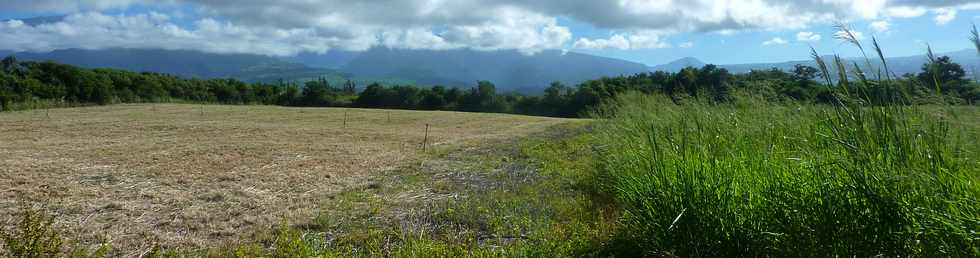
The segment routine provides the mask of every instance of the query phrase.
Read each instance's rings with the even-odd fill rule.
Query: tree
[[[565,86],[560,81],[556,81],[551,83],[549,87],[545,89],[545,93],[543,99],[538,103],[536,98],[532,104],[541,105],[540,109],[545,109],[540,111],[542,113],[546,115],[560,115],[564,116],[573,115],[574,111],[567,111],[566,107],[568,104],[567,96],[563,95],[567,90]],[[525,103],[525,106],[529,106],[529,103]]]
[[[438,85],[426,90],[422,91],[422,99],[420,105],[423,109],[434,110],[439,110],[445,108],[447,102],[445,96],[446,90],[444,86],[438,86]]]
[[[494,100],[496,93],[495,85],[488,81],[478,81],[477,87],[471,88],[470,91],[462,96],[459,104],[461,110],[475,112],[481,111],[486,112],[493,112],[491,110],[494,106]]]
[[[15,95],[14,87],[17,81],[17,78],[0,72],[0,112],[10,110],[10,105],[13,101]]]
[[[950,57],[946,56],[938,57],[935,61],[923,65],[922,72],[918,74],[917,79],[925,85],[929,85],[938,88],[944,92],[953,91],[959,92],[965,83],[965,71],[960,65],[951,61]]]
[[[9,56],[0,61],[0,72],[8,74],[14,74],[17,70],[18,62],[15,56]]]
[[[351,95],[356,94],[356,84],[350,80],[348,80],[344,83],[342,91],[346,94],[347,94]]]
[[[302,91],[301,98],[302,105],[307,106],[318,106],[316,107],[328,106],[332,103],[331,88],[328,82],[325,79],[321,78],[320,79],[306,82]]]
[[[813,83],[815,78],[817,78],[819,74],[819,70],[813,67],[800,64],[795,64],[791,77],[792,80],[804,86],[808,86]]]
[[[387,91],[384,87],[377,83],[372,83],[365,88],[358,96],[358,97],[355,101],[355,106],[369,108],[375,108],[384,107],[383,104],[387,94],[386,91]]]

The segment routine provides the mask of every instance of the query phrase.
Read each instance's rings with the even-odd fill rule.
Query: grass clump
[[[958,115],[977,113],[969,107],[910,105],[907,82],[893,80],[876,38],[872,40],[883,71],[865,56],[865,64],[846,64],[839,56],[829,63],[813,53],[828,87],[834,87],[834,106],[770,104],[747,98],[724,104],[690,101],[679,105],[663,96],[626,95],[595,113],[604,120],[596,129],[597,190],[614,200],[621,212],[621,230],[607,252],[629,256],[749,256],[921,256],[980,257],[980,186],[976,185],[980,169],[976,165],[977,117]],[[839,37],[866,52],[844,24]]]
[[[718,105],[696,102],[679,107],[663,97],[631,95],[621,99],[605,112],[605,123],[599,123],[596,131],[598,187],[620,205],[622,229],[614,252],[638,256],[668,255],[691,256],[808,256],[815,255],[898,256],[940,254],[952,256],[980,256],[980,206],[976,182],[977,168],[964,159],[960,143],[950,141],[949,125],[940,117],[927,114],[916,107],[900,106],[843,107],[754,105],[750,103]]]
[[[106,257],[110,249],[107,243],[103,242],[98,248],[91,252],[82,248],[67,249],[60,229],[54,226],[55,218],[43,210],[23,204],[20,208],[20,212],[16,215],[20,220],[8,228],[0,227],[0,257],[17,257],[21,258],[46,257],[73,257],[78,258],[93,257]]]

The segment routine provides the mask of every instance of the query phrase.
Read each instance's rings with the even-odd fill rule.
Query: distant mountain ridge
[[[358,76],[403,78],[412,79],[424,84],[443,84],[449,86],[473,85],[478,80],[488,80],[505,89],[541,89],[554,81],[560,81],[568,85],[576,84],[586,80],[607,76],[628,75],[647,71],[647,67],[643,64],[616,59],[556,50],[547,50],[531,55],[526,55],[514,50],[482,51],[465,49],[451,50],[415,50],[380,48],[374,48],[359,55],[340,70]]]
[[[801,60],[799,61],[792,61],[773,63],[726,64],[718,66],[728,70],[733,73],[747,73],[753,70],[766,70],[774,68],[780,69],[784,71],[791,71],[795,65],[800,64],[814,67],[818,66],[814,60]],[[902,75],[906,73],[920,73],[922,67],[928,60],[926,55],[913,55],[915,56],[892,57],[886,59],[889,69],[894,73],[898,75]],[[968,73],[972,73],[973,69],[980,65],[980,57],[976,49],[966,49],[964,50],[941,53],[936,53],[936,56],[949,56],[955,62],[961,64]],[[662,65],[651,67],[651,71],[661,71],[676,72],[690,64],[698,64],[690,66],[700,67],[705,64],[698,59],[691,57],[687,57]],[[864,66],[865,62],[863,58],[845,58],[849,65],[854,62]],[[876,69],[880,65],[880,61],[876,57],[872,57],[871,63]],[[826,56],[825,58],[828,62],[832,60],[833,56]]]
[[[301,80],[329,75],[333,78],[340,77],[350,79],[412,82],[423,85],[441,85],[459,87],[470,87],[480,80],[487,80],[495,83],[499,89],[538,93],[553,81],[560,81],[568,85],[574,85],[586,80],[607,76],[629,75],[648,71],[648,67],[643,64],[610,58],[557,50],[546,50],[533,55],[526,55],[515,50],[482,51],[465,49],[451,50],[418,50],[375,48],[362,52],[339,52],[323,54],[302,54],[295,57],[280,58],[249,54],[216,54],[185,50],[137,49],[114,48],[98,50],[76,49],[65,49],[42,53],[20,52],[11,54],[23,60],[43,61],[48,60],[91,68],[115,68],[141,72],[159,72],[194,78],[235,78],[247,81]]]
[[[702,67],[707,64],[696,58],[692,57],[686,57],[671,62],[666,64],[658,65],[650,68],[655,71],[677,72],[684,68],[689,67]]]
[[[20,52],[11,54],[22,60],[51,61],[91,68],[113,68],[129,70],[137,72],[155,72],[172,74],[192,78],[235,78],[247,81],[273,81],[281,78],[288,79],[315,77],[319,75],[339,73],[334,70],[319,68],[312,68],[301,64],[288,62],[275,58],[258,55],[238,54],[213,54],[196,51],[183,50],[131,49],[115,48],[99,50],[71,49],[57,50],[45,53]]]

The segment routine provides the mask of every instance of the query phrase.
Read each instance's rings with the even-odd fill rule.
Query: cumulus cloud
[[[924,15],[928,12],[928,9],[921,7],[915,7],[902,6],[898,7],[890,8],[885,11],[885,16],[900,18],[907,18],[918,17]]]
[[[167,15],[154,12],[132,15],[107,15],[96,12],[87,12],[67,16],[60,21],[32,26],[17,20],[0,23],[0,49],[40,52],[68,48],[100,49],[117,47],[136,48],[188,49],[216,53],[252,53],[279,56],[294,55],[301,52],[320,53],[333,49],[360,51],[376,46],[416,49],[449,49],[466,47],[481,50],[515,49],[527,54],[533,54],[543,50],[562,48],[571,38],[571,32],[566,28],[558,25],[555,18],[532,14],[516,13],[504,13],[492,20],[470,25],[448,26],[437,32],[426,26],[416,26],[405,28],[350,24],[338,27],[308,27],[286,28],[273,26],[249,25],[207,18],[193,21],[190,26],[180,26]]]
[[[822,36],[818,34],[812,32],[806,31],[801,31],[796,34],[796,37],[797,41],[807,42],[811,42],[818,41],[822,39]]]
[[[889,22],[885,20],[881,20],[879,21],[875,21],[870,23],[869,27],[874,31],[877,33],[885,33],[889,31],[891,26],[890,22]]]
[[[934,11],[936,13],[935,20],[936,24],[940,25],[944,25],[955,19],[957,16],[957,10],[952,8],[941,8]]]
[[[694,45],[694,43],[692,42],[685,42],[678,45],[681,48],[692,48]]]
[[[671,44],[666,43],[658,33],[648,31],[644,32],[623,33],[617,33],[605,39],[599,39],[581,38],[574,43],[572,47],[579,49],[615,49],[624,50],[645,49],[668,48]]]
[[[218,53],[261,53],[271,55],[291,55],[302,51],[317,52],[339,46],[354,46],[370,44],[373,35],[362,35],[347,39],[341,39],[320,35],[315,29],[283,29],[271,27],[244,27],[228,22],[207,19],[197,20],[191,28],[183,28],[170,21],[170,17],[157,13],[143,14],[127,16],[112,16],[91,12],[71,15],[58,22],[31,26],[16,20],[0,23],[0,48],[18,51],[46,51],[69,48],[80,48],[95,49],[121,47],[134,48],[189,49]]]
[[[783,45],[788,44],[788,41],[780,37],[776,37],[762,43],[763,46],[778,45]]]
[[[53,13],[68,13],[86,11],[98,11],[118,8],[122,8],[145,1],[137,0],[76,0],[72,1],[60,0],[10,0],[0,4],[0,9],[14,11],[50,12]]]
[[[173,48],[173,44],[185,48],[213,51],[236,51],[280,55],[306,51],[319,52],[335,49],[361,50],[376,46],[418,49],[439,49],[470,48],[483,50],[514,49],[530,54],[546,49],[579,48],[632,49],[669,47],[664,38],[682,32],[714,32],[726,34],[749,30],[799,30],[840,20],[880,20],[921,16],[931,12],[936,14],[936,23],[944,24],[955,18],[957,10],[978,7],[975,0],[648,0],[597,1],[593,0],[383,0],[361,1],[337,0],[280,0],[273,3],[262,0],[9,0],[0,2],[0,10],[72,15],[80,17],[71,21],[18,28],[4,27],[5,32],[27,34],[2,36],[9,38],[39,38],[68,41],[38,43],[36,47],[25,43],[0,42],[1,47],[31,48],[112,46],[119,47],[156,47]],[[575,38],[568,27],[558,24],[558,16],[615,32],[607,38]],[[131,21],[149,14],[131,14],[154,10],[175,19],[176,15],[168,10],[194,12],[192,21],[146,21],[153,26]],[[98,14],[116,22],[105,21],[94,28],[87,28],[83,18],[100,20]],[[123,10],[137,5],[124,16],[107,16],[112,10]],[[147,40],[141,42],[128,35],[140,35]],[[86,38],[67,32],[84,31]],[[169,32],[153,36],[146,31]],[[206,43],[189,42],[194,37]],[[230,49],[220,49],[212,45],[221,45]]]

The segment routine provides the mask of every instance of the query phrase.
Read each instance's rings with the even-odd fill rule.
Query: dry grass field
[[[483,142],[527,135],[567,121],[560,119],[494,114],[322,108],[296,108],[251,106],[151,105],[147,104],[43,110],[0,113],[0,225],[11,225],[20,204],[41,205],[57,217],[56,226],[67,230],[66,235],[85,237],[77,240],[92,244],[105,236],[115,249],[142,250],[156,243],[168,248],[196,248],[230,243],[285,220],[299,224],[316,217],[319,207],[326,207],[336,193],[371,186],[374,177],[417,162],[424,157],[419,147],[424,137],[426,124],[430,124],[429,143],[440,151]]]

